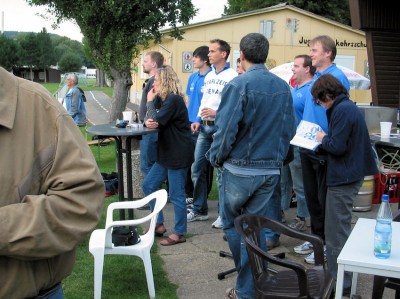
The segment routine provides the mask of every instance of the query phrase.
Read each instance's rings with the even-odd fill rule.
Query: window
[[[265,37],[269,39],[272,38],[273,34],[273,23],[275,23],[271,20],[264,20],[260,21],[260,30],[259,32],[265,36]]]

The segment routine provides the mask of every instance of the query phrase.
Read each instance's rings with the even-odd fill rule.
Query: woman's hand
[[[153,101],[157,94],[157,93],[153,87],[147,94],[147,99],[148,103],[149,101]]]
[[[316,134],[316,139],[320,142],[322,142],[322,140],[326,134],[324,131],[318,131]]]
[[[149,118],[149,120],[148,118],[145,122],[145,126],[148,128],[154,129],[158,128],[158,122],[154,121],[154,120]]]

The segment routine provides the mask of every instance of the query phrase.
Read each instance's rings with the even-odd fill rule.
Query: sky
[[[44,14],[45,10],[44,6],[29,6],[25,0],[0,0],[0,31],[4,31],[37,32],[41,32],[44,26],[48,32],[57,34],[61,36],[65,36],[78,41],[82,41],[82,35],[78,26],[71,22],[63,22],[58,29],[54,30],[51,26],[52,22],[44,20],[44,19],[36,14],[40,13]],[[195,7],[199,9],[199,14],[190,22],[193,23],[219,18],[223,13],[227,0],[191,0]],[[4,20],[3,17],[3,11],[4,13]]]

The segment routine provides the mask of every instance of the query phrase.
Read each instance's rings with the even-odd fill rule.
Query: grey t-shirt
[[[140,105],[139,110],[139,119],[143,124],[147,111],[147,105],[146,107],[147,101],[147,95],[148,93],[151,89],[153,85],[154,79],[154,75],[147,80],[145,81],[142,92],[142,96]]]

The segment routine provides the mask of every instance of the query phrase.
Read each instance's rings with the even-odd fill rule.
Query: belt
[[[57,283],[51,287],[46,289],[40,290],[37,296],[31,297],[29,298],[25,298],[28,299],[32,299],[43,298],[48,295],[54,290],[60,286],[60,283],[61,282]]]
[[[213,126],[215,123],[215,121],[203,120],[202,123],[207,126]]]

